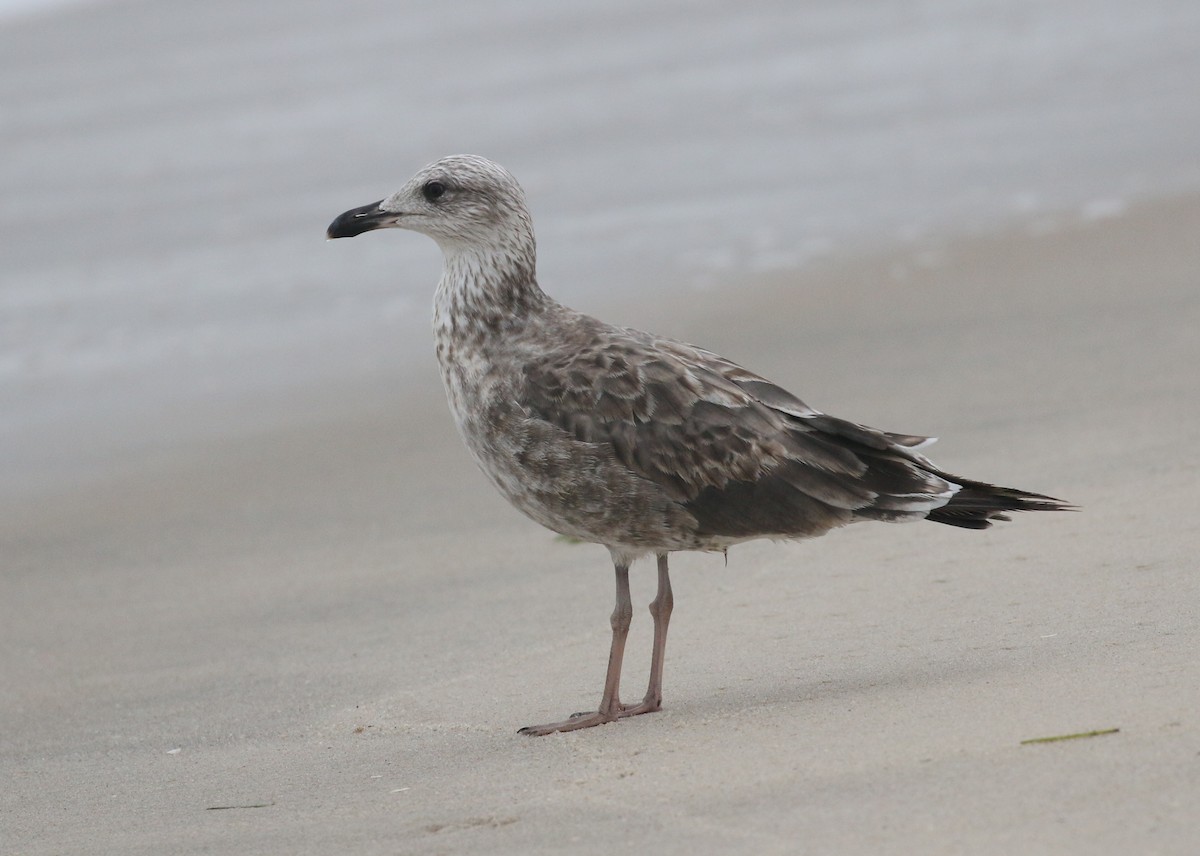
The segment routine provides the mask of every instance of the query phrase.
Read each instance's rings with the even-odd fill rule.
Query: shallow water
[[[428,304],[438,266],[436,247],[421,237],[394,233],[326,244],[323,228],[340,211],[386,195],[423,163],[453,151],[478,151],[506,164],[527,186],[538,227],[543,285],[566,301],[584,305],[609,291],[729,285],[743,275],[798,267],[814,257],[1019,223],[1046,230],[1063,217],[1112,217],[1136,200],[1200,187],[1199,6],[1188,2],[1083,2],[769,3],[742,10],[719,5],[531,1],[522,5],[346,2],[71,5],[0,26],[0,223],[5,235],[0,281],[0,462],[8,490],[71,478],[115,453],[169,447],[177,438],[240,429],[284,411],[237,401],[280,402],[305,386],[429,366]]]

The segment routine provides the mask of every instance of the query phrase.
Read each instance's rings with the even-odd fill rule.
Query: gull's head
[[[434,162],[418,172],[398,191],[381,201],[347,211],[333,221],[327,229],[327,238],[351,237],[376,229],[399,227],[431,236],[448,253],[469,249],[492,249],[511,252],[514,243],[532,245],[532,227],[523,191],[513,176],[498,164],[475,155],[453,155]]]

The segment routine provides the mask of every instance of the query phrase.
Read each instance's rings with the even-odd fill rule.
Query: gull
[[[549,297],[537,284],[534,229],[523,189],[507,170],[481,156],[455,155],[435,161],[384,200],[347,211],[330,223],[327,238],[352,237],[373,230],[396,227],[423,233],[438,242],[445,258],[432,309],[436,351],[448,401],[464,443],[489,481],[518,510],[556,533],[607,547],[616,572],[616,595],[609,662],[598,709],[520,731],[535,736],[586,728],[661,709],[663,662],[673,600],[667,556],[674,551],[722,551],[749,539],[807,539],[856,521],[928,521],[981,530],[1014,511],[1064,510],[1072,506],[1051,497],[949,475],[920,453],[934,438],[882,431],[819,412],[779,386],[710,351],[638,330],[616,327],[568,308]],[[622,704],[619,691],[623,654],[632,615],[628,571],[634,559],[652,554],[657,557],[658,590],[649,607],[654,627],[649,685],[640,703]]]

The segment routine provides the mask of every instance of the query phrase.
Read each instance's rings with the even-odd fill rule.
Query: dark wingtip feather
[[[950,481],[962,486],[949,503],[930,512],[926,519],[943,524],[973,529],[985,529],[990,527],[993,521],[1010,521],[1009,512],[1037,511],[1069,511],[1078,510],[1078,506],[1050,496],[968,480],[945,474],[941,474]]]

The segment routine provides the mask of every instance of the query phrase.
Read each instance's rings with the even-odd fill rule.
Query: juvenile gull
[[[885,432],[820,413],[777,385],[707,350],[636,330],[614,327],[554,302],[536,284],[534,231],[522,188],[508,171],[479,156],[457,155],[429,164],[391,197],[340,214],[327,229],[328,238],[352,237],[379,228],[399,227],[427,234],[441,246],[445,262],[433,303],[436,351],[451,410],[467,447],[488,479],[521,512],[556,532],[608,547],[616,570],[616,596],[609,663],[598,710],[521,731],[532,736],[574,730],[660,709],[665,640],[673,603],[667,554],[681,550],[725,551],[729,546],[755,538],[792,539],[815,537],[851,522],[927,520],[979,530],[1015,511],[1062,510],[1070,506],[1055,498],[951,476],[918,452],[933,439]],[[621,704],[618,684],[632,611],[627,570],[636,557],[656,555],[659,587],[650,607],[655,632],[648,689],[640,703]]]

